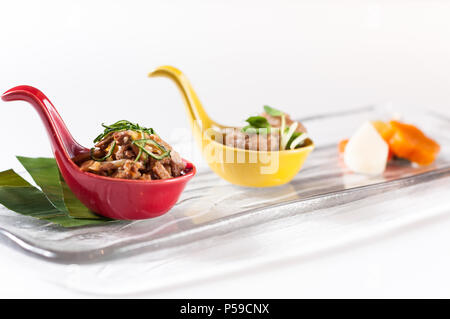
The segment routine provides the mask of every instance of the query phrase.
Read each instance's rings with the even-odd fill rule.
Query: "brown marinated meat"
[[[224,144],[232,147],[250,150],[265,151],[278,151],[280,148],[280,135],[279,131],[272,130],[267,134],[261,133],[257,134],[250,131],[244,132],[239,128],[234,128],[230,129],[227,129],[223,132]],[[281,116],[271,116],[264,112],[260,115],[266,118],[272,128],[281,128]],[[306,128],[298,121],[297,127],[295,131],[301,133],[306,133]],[[285,114],[285,124],[287,128],[294,123],[288,114]]]
[[[81,170],[103,176],[124,179],[137,179],[141,180],[166,179],[176,177],[183,175],[186,165],[179,154],[167,143],[155,134],[130,130],[123,130],[105,135],[102,139],[95,144],[95,148],[89,153],[81,154],[72,160],[79,166]],[[153,158],[153,157],[140,149],[139,144],[148,152],[157,156],[161,156],[165,154],[164,150],[170,152],[168,156],[160,159]],[[145,139],[153,140],[163,148],[156,146],[152,143],[138,143],[133,141]]]
[[[267,119],[269,123],[272,127],[281,127],[281,117],[279,116],[272,116],[264,112],[260,115]],[[296,127],[296,132],[302,133],[306,133],[307,131],[305,127],[300,122],[296,122],[298,123],[297,129]],[[295,121],[291,119],[289,115],[285,113],[285,122],[287,127],[288,127],[294,123]]]
[[[278,132],[266,134],[258,134],[242,132],[238,127],[233,129],[227,130],[225,132],[225,144],[232,147],[251,150],[270,151],[275,151],[279,150],[279,134]]]

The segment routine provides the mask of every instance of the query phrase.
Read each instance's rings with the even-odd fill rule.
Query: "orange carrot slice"
[[[338,145],[338,149],[340,154],[343,154],[345,152],[345,148],[349,140],[350,139],[343,139],[345,140],[341,140]]]
[[[392,126],[388,123],[381,121],[373,121],[372,123],[375,128],[378,132],[383,138],[387,143],[394,133],[394,130]]]
[[[413,125],[403,123],[396,121],[390,121],[389,124],[393,130],[387,135],[391,134],[388,141],[390,148],[396,156],[406,159],[421,165],[427,165],[432,163],[435,159],[440,150],[439,144],[432,139],[428,137],[419,129]]]

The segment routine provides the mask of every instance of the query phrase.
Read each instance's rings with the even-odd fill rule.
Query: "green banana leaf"
[[[35,182],[42,190],[54,206],[61,211],[65,211],[66,207],[63,196],[63,191],[61,187],[59,176],[59,171],[56,165],[56,161],[51,158],[33,158],[17,156],[17,158],[22,165],[32,177]]]
[[[30,184],[11,169],[6,171],[0,172],[0,203],[9,209],[18,213],[24,215],[44,220],[66,227],[82,226],[102,223],[105,221],[76,219],[70,217],[66,211],[61,211],[54,206],[48,199],[46,195],[38,189]]]
[[[43,191],[53,205],[60,210],[67,212],[69,216],[79,219],[89,219],[109,221],[112,220],[96,214],[92,212],[78,200],[78,199],[71,191],[60,174],[58,167],[54,158],[33,158],[17,156],[17,158],[32,177],[35,182]]]
[[[98,215],[91,211],[83,204],[78,199],[72,192],[63,178],[58,172],[63,193],[64,202],[67,209],[69,215],[74,218],[81,219],[101,220],[104,221],[111,221],[113,220],[102,216]]]

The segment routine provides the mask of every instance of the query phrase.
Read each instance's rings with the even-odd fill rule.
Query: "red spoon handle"
[[[39,90],[31,86],[21,85],[13,88],[7,91],[1,96],[4,101],[11,101],[22,100],[30,103],[36,110],[40,116],[46,128],[54,151],[57,151],[65,155],[70,159],[86,149],[77,143],[71,135],[56,109],[47,97]]]

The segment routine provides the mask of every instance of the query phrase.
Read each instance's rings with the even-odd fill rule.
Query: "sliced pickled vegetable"
[[[306,133],[301,133],[295,132],[288,143],[286,149],[290,149],[293,150],[298,147],[302,145],[308,137],[308,134]],[[297,135],[296,137],[294,136]]]
[[[287,145],[295,131],[299,123],[295,122],[287,128],[286,132],[285,133],[282,129],[281,134],[282,134],[281,139],[281,150],[287,149]]]
[[[366,174],[380,174],[384,172],[387,162],[389,148],[387,144],[375,128],[370,122],[366,122],[359,128],[349,140],[345,147],[344,156],[344,161],[347,167],[354,172]]]
[[[343,155],[345,151],[345,149],[349,140],[347,139],[343,139],[345,140],[341,140],[338,144],[338,150],[341,155]],[[388,161],[390,161],[394,156],[394,154],[390,148],[389,147],[388,157]]]

